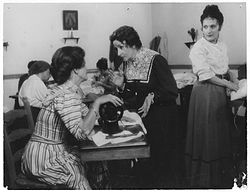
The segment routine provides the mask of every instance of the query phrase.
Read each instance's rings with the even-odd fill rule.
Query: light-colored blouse
[[[27,97],[29,102],[31,106],[40,108],[42,107],[42,103],[49,91],[43,81],[35,74],[33,75],[32,75],[26,80],[24,82],[20,89],[19,96],[19,102],[20,106],[22,106],[24,105],[21,98],[23,97]]]
[[[190,57],[192,63],[193,71],[199,77],[199,81],[202,81],[210,79],[216,75],[217,74],[225,74],[228,70],[228,63],[227,48],[225,44],[220,41],[219,41],[215,44],[210,42],[203,38],[202,38],[196,42],[190,52],[189,58]]]

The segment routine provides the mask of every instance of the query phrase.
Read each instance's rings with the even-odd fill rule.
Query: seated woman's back
[[[89,110],[86,105],[82,103],[81,96],[77,93],[78,87],[69,81],[64,84],[54,87],[50,92],[50,93],[44,100],[42,109],[37,118],[37,125],[36,123],[34,134],[52,141],[55,142],[63,142],[65,134],[65,125],[71,133],[78,139],[84,139],[84,134],[79,127],[79,120],[87,114]]]

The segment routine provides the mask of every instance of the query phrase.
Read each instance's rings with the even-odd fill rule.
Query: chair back
[[[6,113],[4,113],[4,174],[4,180],[5,184],[4,185],[9,187],[9,189],[14,189],[15,187],[15,181],[21,169],[21,159],[24,149],[25,145],[26,145],[33,131],[31,129],[23,127],[24,123],[20,123],[24,118],[26,121],[26,114],[25,110],[21,109],[16,109],[18,110],[12,110]]]
[[[34,126],[35,126],[33,117],[30,104],[27,97],[23,97],[21,98],[24,104],[24,108],[26,112],[27,116],[28,125],[29,129],[34,130]]]

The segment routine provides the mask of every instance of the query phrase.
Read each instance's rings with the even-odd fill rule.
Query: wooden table
[[[80,151],[80,156],[81,160],[85,162],[88,161],[92,161],[113,160],[129,159],[142,158],[149,158],[150,156],[150,147],[148,144],[145,136],[126,142],[117,144],[110,144],[110,143],[99,147],[95,145],[95,143],[88,141],[81,142],[79,145]]]

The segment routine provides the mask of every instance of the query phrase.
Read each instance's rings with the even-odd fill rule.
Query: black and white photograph
[[[5,0],[1,3],[2,37],[2,107],[3,111],[2,122],[3,135],[2,156],[2,189],[9,190],[168,190],[233,190],[238,189],[247,190],[248,165],[247,96],[247,46],[249,40],[247,26],[247,13],[249,5],[247,1],[121,1],[52,1],[24,2]]]
[[[78,30],[78,12],[73,10],[64,10],[63,13],[63,29],[66,30]]]

